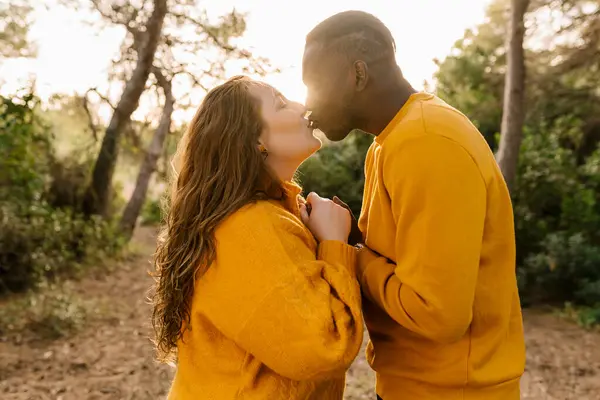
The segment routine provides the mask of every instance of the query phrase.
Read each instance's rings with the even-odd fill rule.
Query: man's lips
[[[318,129],[319,125],[318,120],[311,118],[309,118],[307,123],[309,128],[312,129]]]

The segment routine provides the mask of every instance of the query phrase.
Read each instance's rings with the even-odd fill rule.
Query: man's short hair
[[[351,58],[359,58],[366,62],[383,59],[394,60],[396,47],[392,34],[382,21],[373,15],[362,11],[344,11],[327,18],[316,26],[306,37],[306,44],[317,43],[321,44],[329,51],[337,51]]]

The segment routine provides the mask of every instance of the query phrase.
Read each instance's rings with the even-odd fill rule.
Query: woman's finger
[[[321,200],[321,198],[318,194],[314,192],[310,192],[306,198],[307,203],[311,204],[312,203]]]
[[[301,218],[304,224],[307,225],[308,225],[309,219],[309,214],[307,208],[305,204],[301,204],[300,207],[300,212]]]

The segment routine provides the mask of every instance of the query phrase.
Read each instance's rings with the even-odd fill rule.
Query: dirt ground
[[[151,267],[148,260],[154,245],[153,230],[140,228],[135,240],[141,255],[119,263],[110,273],[85,279],[77,283],[76,290],[82,297],[106,305],[102,318],[93,319],[83,330],[73,336],[53,341],[0,341],[0,398],[4,400],[144,400],[165,398],[173,372],[171,367],[157,364],[153,359],[153,352],[148,339],[148,307],[146,295],[150,282],[147,272]],[[586,331],[551,314],[527,311],[525,317],[528,358],[527,370],[522,382],[522,398],[534,400],[600,400],[600,334]],[[363,351],[348,373],[347,400],[373,399],[374,375],[367,365]]]

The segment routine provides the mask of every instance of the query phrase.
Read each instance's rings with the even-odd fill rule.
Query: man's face
[[[317,128],[323,132],[329,140],[336,141],[343,140],[353,129],[357,128],[353,123],[353,109],[352,105],[355,93],[354,88],[355,80],[353,70],[347,59],[338,53],[324,51],[320,44],[310,44],[305,47],[302,70],[303,81],[307,88],[306,106],[311,113],[309,118]]]

